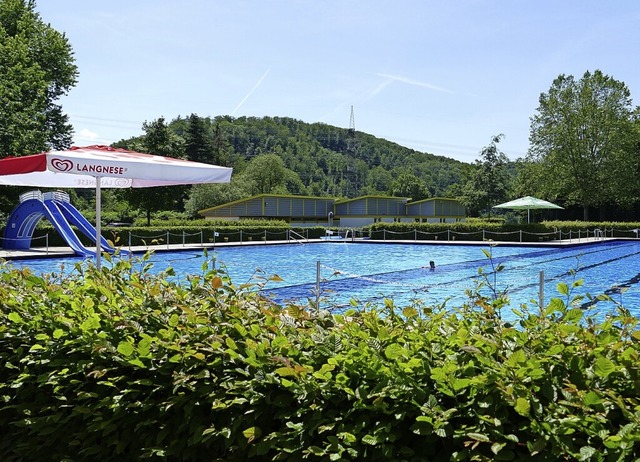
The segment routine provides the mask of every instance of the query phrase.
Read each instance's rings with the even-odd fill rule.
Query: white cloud
[[[80,130],[76,137],[77,142],[78,141],[88,141],[92,142],[96,141],[99,137],[100,136],[96,133],[88,129],[85,128]]]

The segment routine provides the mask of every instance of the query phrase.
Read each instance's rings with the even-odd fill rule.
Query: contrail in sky
[[[422,82],[412,79],[396,75],[384,74],[380,73],[379,76],[383,77],[392,81],[396,81],[404,83],[410,85],[422,87],[441,92],[450,93],[454,93],[449,90],[426,82]],[[389,82],[384,82],[387,84]]]
[[[231,115],[235,115],[236,111],[240,110],[239,109],[246,101],[258,87],[259,87],[270,71],[270,69],[267,69],[267,70],[253,87],[248,93],[240,102],[232,112]]]

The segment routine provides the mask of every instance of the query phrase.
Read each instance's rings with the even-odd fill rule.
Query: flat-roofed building
[[[450,223],[462,221],[466,220],[466,207],[456,199],[435,197],[413,202],[406,203],[406,216],[414,219],[419,222],[440,223]]]
[[[358,228],[378,222],[452,222],[463,221],[466,216],[466,209],[458,200],[443,198],[432,198],[409,203],[410,198],[382,196],[364,196],[352,199],[336,200],[336,198],[286,195],[261,194],[202,210],[198,213],[208,219],[219,219],[234,220],[264,218],[284,220],[295,226],[318,226],[352,228]]]
[[[299,226],[326,226],[332,217],[335,198],[286,195],[262,194],[224,204],[199,211],[200,215],[208,219],[223,219],[234,220],[258,218],[283,220]]]
[[[339,219],[340,226],[345,227],[360,227],[379,222],[393,222],[402,221],[405,216],[406,209],[405,205],[409,199],[400,197],[376,196],[373,195],[338,201],[334,205],[334,214],[336,219]]]

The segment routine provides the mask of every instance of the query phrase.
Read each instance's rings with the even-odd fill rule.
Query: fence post
[[[203,239],[203,232],[202,228],[200,232],[201,240],[201,246],[205,245],[204,244]],[[214,242],[215,240],[215,228],[214,230]]]
[[[168,230],[166,233],[166,241],[167,249],[169,249],[169,244],[170,234]]]
[[[185,232],[183,229],[182,238],[182,245],[184,248],[185,244]]]
[[[131,252],[131,250],[132,236],[131,231],[128,231],[128,242],[129,252]]]
[[[266,244],[267,238],[267,232],[265,228],[264,235],[264,240]]]
[[[383,229],[383,240],[386,241],[386,229]]]
[[[48,256],[49,252],[49,237],[48,232],[45,236],[46,246],[46,253]]]
[[[483,228],[482,233],[482,241],[484,242],[486,240],[485,237],[485,231]]]
[[[318,259],[316,266],[316,311],[319,312],[320,308],[320,278],[321,274],[320,273],[320,269],[321,265],[319,260]]]
[[[239,233],[240,239],[240,244],[244,243],[243,242],[242,234],[242,230],[241,228]]]
[[[519,235],[520,243],[522,243],[522,231],[520,228],[519,233]]]
[[[539,278],[539,306],[541,310],[543,309],[544,305],[544,271],[540,269]]]
[[[450,241],[450,229],[447,229],[447,241]]]
[[[417,240],[417,229],[414,229],[414,242],[418,241]]]

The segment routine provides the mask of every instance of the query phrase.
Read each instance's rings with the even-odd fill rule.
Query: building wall
[[[405,215],[405,206],[407,199],[403,198],[364,197],[347,201],[335,203],[334,206],[336,216],[357,215],[382,216],[401,216]]]
[[[269,195],[261,195],[201,211],[202,215],[209,219],[275,218],[288,220],[294,226],[319,226],[363,227],[376,222],[409,222],[413,221],[437,223],[445,222],[450,223],[464,220],[466,216],[466,208],[455,199],[434,198],[407,204],[407,198],[367,196],[336,203],[333,198],[323,198]]]
[[[452,199],[446,199],[436,198],[407,204],[406,207],[406,216],[423,217],[437,217],[458,219],[466,217],[466,210],[465,206],[456,200]]]

